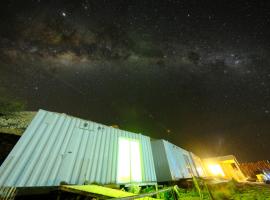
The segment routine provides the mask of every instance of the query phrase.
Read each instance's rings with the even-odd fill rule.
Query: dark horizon
[[[26,104],[26,110],[44,109],[49,111],[62,112],[108,125],[116,124],[122,129],[141,133],[154,138],[163,138],[202,157],[219,156],[233,154],[241,161],[252,161],[269,159],[270,133],[270,45],[270,1],[209,1],[199,2],[194,0],[184,1],[128,1],[120,0],[116,2],[90,0],[68,1],[37,0],[27,1],[6,0],[1,3],[0,14],[0,96],[10,96]]]

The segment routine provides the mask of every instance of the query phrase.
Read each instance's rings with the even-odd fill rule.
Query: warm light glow
[[[224,178],[225,175],[220,165],[218,164],[209,164],[208,167],[209,171],[213,174],[211,175],[218,176],[223,176]]]
[[[119,138],[118,159],[118,183],[137,182],[138,182],[142,181],[141,166],[141,161],[140,146],[139,141],[127,139],[125,138]]]
[[[142,181],[141,168],[140,148],[139,142],[137,141],[130,141],[130,145],[131,161],[131,178],[132,182],[140,182]]]

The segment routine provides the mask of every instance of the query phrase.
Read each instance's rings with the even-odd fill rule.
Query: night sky
[[[37,110],[41,108],[52,111],[61,112],[109,125],[117,124],[121,129],[143,133],[154,138],[164,138],[203,157],[233,154],[241,161],[250,161],[270,158],[270,5],[270,1],[230,0],[225,1],[215,0],[211,1],[187,0],[154,1],[124,0],[77,0],[72,1],[38,0],[27,1],[17,0],[0,0],[0,95],[7,95],[26,103],[26,110]]]

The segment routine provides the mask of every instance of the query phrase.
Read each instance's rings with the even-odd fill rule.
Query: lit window
[[[136,182],[140,182],[142,181],[141,168],[141,160],[140,145],[139,141],[125,138],[119,138],[118,157],[118,183]]]
[[[212,174],[212,175],[217,176],[223,176],[224,178],[225,175],[220,165],[218,164],[209,164],[208,167],[210,171]]]

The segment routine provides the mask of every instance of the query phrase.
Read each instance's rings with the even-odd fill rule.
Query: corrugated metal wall
[[[173,144],[168,142],[169,141],[164,141],[166,153],[168,158],[170,169],[172,174],[173,180],[177,180],[183,178],[191,178],[194,171],[190,172],[189,169],[191,166],[191,170],[195,170],[192,167],[191,162],[192,164],[192,160],[190,159],[189,152]],[[189,163],[186,163],[185,157],[187,158]],[[190,167],[189,165],[190,163]]]
[[[150,141],[152,146],[156,172],[157,176],[157,181],[159,182],[166,181],[170,181],[177,180],[185,178],[190,178],[193,176],[191,175],[197,176],[196,170],[194,164],[194,162],[189,152],[167,141],[163,140],[156,140],[154,141]],[[159,175],[162,174],[162,176]]]
[[[117,174],[118,138],[123,137],[139,140],[141,145],[142,159],[142,182],[156,182],[156,177],[150,141],[150,137],[117,129],[100,124],[61,114],[40,110],[13,149],[0,168],[0,185],[11,186],[45,186],[58,185],[62,181],[72,184],[83,184],[85,181],[103,184],[117,183]]]
[[[152,148],[154,161],[157,180],[160,182],[164,181],[168,181],[172,180],[172,176],[170,170],[166,152],[163,140],[154,140],[152,141],[151,142]]]
[[[203,163],[204,162],[200,159],[201,158],[191,152],[191,155],[194,162],[194,164],[196,167],[196,172],[199,177],[206,177],[206,173]]]

